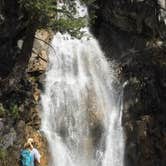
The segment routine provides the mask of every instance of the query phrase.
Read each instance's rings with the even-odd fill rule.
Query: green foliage
[[[1,117],[10,116],[14,119],[20,118],[19,117],[19,104],[16,102],[18,102],[16,98],[15,100],[16,100],[15,102],[13,98],[12,101],[8,103],[4,104],[0,103],[0,119]]]
[[[89,22],[92,24],[94,24],[97,17],[96,16],[96,11],[95,10],[99,8],[97,4],[95,4],[95,1],[97,0],[82,0],[80,1],[88,6],[92,6],[91,5],[93,6],[93,10],[91,9],[89,13]]]
[[[57,1],[55,0],[19,0],[20,7],[28,13],[29,22],[33,22],[37,28],[50,28],[54,30],[63,32],[67,31],[68,32],[72,35],[77,37],[80,36],[79,32],[80,28],[85,26],[86,24],[86,22],[84,18],[75,18],[74,16],[76,12],[76,5],[74,1],[65,1],[65,5],[60,8],[57,7]],[[88,1],[86,0],[86,1],[87,3]]]
[[[17,119],[19,116],[19,108],[17,104],[11,104],[9,111],[10,111],[10,115],[15,119]]]
[[[0,149],[0,159],[1,161],[5,160],[5,159],[7,155],[7,154],[6,150],[5,150],[1,148]]]
[[[21,7],[26,9],[27,11],[31,12],[30,15],[35,16],[40,16],[37,14],[42,14],[50,16],[51,15],[55,14],[54,9],[56,9],[56,1],[54,0],[19,0],[20,5]]]
[[[29,17],[29,21],[32,21],[36,23],[37,25],[35,26],[46,26],[49,22],[49,21],[51,18],[56,16],[56,1],[54,0],[41,0],[43,1],[39,0],[19,0],[20,7],[27,12]]]
[[[0,102],[0,117],[3,117],[5,114],[5,110],[2,104]]]
[[[29,76],[29,81],[33,82],[37,82],[39,79],[39,78],[35,76],[31,76],[30,78]]]
[[[67,31],[68,32],[73,36],[75,36],[79,38],[83,35],[82,34],[79,30],[85,25],[86,25],[86,20],[82,18],[75,18],[72,20],[67,19],[63,18],[59,19],[56,23],[55,21],[56,30],[57,28],[58,30],[63,32]]]

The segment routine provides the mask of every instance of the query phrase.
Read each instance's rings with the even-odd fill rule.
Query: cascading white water
[[[121,100],[122,96],[114,89],[112,84],[115,79],[111,66],[104,56],[97,42],[87,30],[88,37],[84,37],[80,40],[74,38],[67,34],[57,33],[54,37],[52,43],[54,50],[50,50],[48,70],[46,74],[46,79],[45,92],[41,95],[41,100],[43,108],[42,119],[42,126],[41,128],[45,134],[48,141],[51,157],[50,166],[123,166],[123,157],[124,149],[123,130],[121,125],[122,107]],[[83,6],[81,10],[86,10]]]

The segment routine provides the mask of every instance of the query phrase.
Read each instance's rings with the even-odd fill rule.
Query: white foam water
[[[122,114],[122,95],[113,86],[113,82],[115,81],[114,72],[109,61],[107,61],[97,41],[88,30],[86,27],[86,36],[79,40],[70,36],[69,34],[64,34],[58,33],[53,37],[52,46],[54,50],[50,48],[48,69],[46,75],[45,91],[41,97],[41,102],[43,107],[42,118],[42,124],[41,129],[45,134],[48,141],[51,158],[49,162],[49,166],[123,166],[124,146],[123,130],[121,122]],[[84,12],[88,10],[77,1],[77,3],[81,6],[79,12]]]

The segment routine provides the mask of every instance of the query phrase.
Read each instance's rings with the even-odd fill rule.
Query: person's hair
[[[27,142],[28,142],[32,145],[34,146],[35,143],[33,138],[29,138]]]
[[[31,147],[30,143],[25,143],[24,145],[24,149],[30,149]]]

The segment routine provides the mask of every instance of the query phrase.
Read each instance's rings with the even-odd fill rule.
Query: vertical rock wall
[[[140,1],[120,0],[97,0],[88,8],[91,14],[95,13],[97,17],[95,19],[91,29],[94,34],[98,38],[102,48],[108,58],[114,61],[117,65],[117,72],[118,70],[120,80],[124,87],[124,105],[123,124],[125,129],[126,137],[125,160],[125,166],[166,166],[166,111],[165,113],[166,105],[166,65],[166,48],[165,44],[166,40],[165,31],[166,33],[166,27],[160,13],[160,7],[155,0]]]
[[[18,88],[13,91],[6,92],[6,94],[1,97],[0,102],[0,160],[0,165],[5,166],[10,166],[12,162],[14,166],[19,165],[19,156],[20,151],[23,147],[23,145],[28,138],[32,138],[36,141],[36,146],[39,150],[41,154],[41,166],[47,166],[48,157],[49,151],[48,153],[47,142],[44,136],[40,130],[40,113],[42,109],[40,105],[40,94],[43,89],[44,74],[46,70],[48,61],[48,55],[49,43],[52,37],[53,33],[45,30],[39,30],[36,32],[32,54],[26,71],[25,76],[21,81],[18,86]]]

